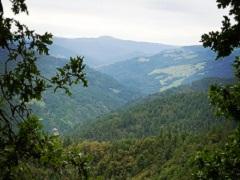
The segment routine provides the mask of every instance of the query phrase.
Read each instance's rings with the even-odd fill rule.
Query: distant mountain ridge
[[[209,49],[206,49],[201,46],[195,46],[177,47],[154,43],[137,42],[125,40],[121,40],[110,37],[101,37],[99,38],[80,38],[76,39],[58,38],[54,38],[54,44],[50,48],[50,54],[55,56],[47,56],[41,57],[38,64],[44,75],[48,76],[54,75],[56,68],[64,65],[67,61],[65,57],[80,55],[85,55],[87,64],[95,67],[95,69],[87,65],[87,78],[89,81],[89,86],[86,90],[78,86],[72,89],[73,93],[73,97],[65,97],[62,92],[55,94],[49,91],[45,93],[43,102],[34,102],[35,112],[41,116],[46,127],[50,131],[54,126],[63,131],[71,129],[77,124],[92,119],[110,112],[132,101],[141,96],[163,91],[209,77],[226,78],[232,78],[233,72],[232,67],[232,63],[236,55],[240,52],[237,50],[223,61],[221,60],[215,61],[216,54]],[[2,59],[6,58],[6,53],[0,50],[0,55]]]
[[[142,42],[138,42],[127,40],[123,40],[107,36],[97,38],[71,38],[73,39],[55,37],[50,53],[57,57],[67,57],[77,55],[81,55],[85,56],[85,62],[91,67],[93,67],[97,70],[112,77],[129,88],[137,90],[144,94],[149,94],[162,91],[201,79],[210,77],[229,78],[233,78],[233,72],[232,63],[239,50],[236,50],[231,56],[224,58],[224,61],[219,60],[215,62],[216,54],[212,51],[199,45],[178,47],[169,45],[154,43]]]
[[[149,94],[165,90],[195,81],[201,79],[210,77],[229,78],[233,78],[233,71],[232,64],[235,57],[239,52],[237,49],[231,56],[224,58],[225,60],[216,60],[216,54],[209,49],[206,49],[201,46],[186,46],[188,47],[175,48],[177,49],[164,50],[152,56],[141,56],[130,59],[107,66],[102,67],[97,69],[111,76],[118,80],[120,83],[124,84],[128,87],[135,88],[139,89],[142,93]]]
[[[127,40],[123,40],[115,38],[108,36],[104,36],[97,38],[68,38],[54,37],[54,44],[50,48],[50,54],[57,57],[63,57],[67,58],[71,55],[81,55],[86,57],[86,63],[91,66],[94,67],[111,64],[131,58],[139,56],[148,56],[153,55],[165,49],[169,49],[175,47],[175,46],[168,45],[157,43],[143,42],[139,42]],[[74,53],[69,54],[70,50]]]

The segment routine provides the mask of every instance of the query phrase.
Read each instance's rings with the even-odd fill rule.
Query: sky
[[[29,15],[21,15],[17,18],[40,33],[46,32],[50,32],[56,36],[65,37],[88,37],[111,36],[122,39],[141,41],[162,43],[174,45],[188,45],[199,44],[202,34],[213,30],[217,30],[221,27],[222,15],[227,14],[222,10],[217,9],[216,0],[26,0],[29,11]],[[5,11],[5,15],[12,16],[8,4],[8,0],[3,0]]]

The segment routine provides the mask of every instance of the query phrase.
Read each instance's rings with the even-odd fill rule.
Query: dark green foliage
[[[238,128],[235,133],[231,136],[230,136],[228,141],[222,149],[217,148],[212,151],[208,151],[206,150],[201,152],[200,151],[198,155],[196,155],[195,160],[194,162],[199,169],[194,174],[197,179],[217,179],[221,180],[228,179],[239,179],[240,177],[240,168],[239,170],[240,164],[240,128]]]
[[[38,121],[35,117],[32,117],[20,124],[20,129],[18,135],[15,139],[15,142],[10,141],[12,140],[7,139],[3,139],[4,137],[5,136],[1,136],[1,141],[5,140],[3,141],[5,142],[1,142],[1,149],[0,147],[1,157],[0,165],[1,167],[1,173],[0,177],[7,178],[15,178],[11,176],[15,176],[17,175],[13,173],[18,166],[20,162],[30,158],[37,159],[39,159],[41,154],[45,138],[43,133],[41,131],[41,127]]]
[[[78,84],[80,80],[81,81],[83,82],[83,86],[87,87],[87,82],[85,78],[85,73],[83,73],[84,71],[85,65],[83,65],[83,57],[79,57],[75,58],[70,58],[70,64],[66,64],[63,68],[57,68],[58,72],[57,72],[56,76],[51,79],[52,83],[57,85],[54,90],[55,93],[56,91],[56,90],[60,88],[65,90],[65,92],[69,95],[71,95],[71,93],[68,88],[68,86],[72,86],[74,84]],[[72,77],[75,77],[75,79],[72,79]]]
[[[55,177],[64,178],[65,174],[71,174],[76,176],[76,178],[87,178],[88,172],[88,165],[89,157],[83,155],[80,157],[77,156],[82,152],[78,151],[68,150],[64,150],[62,142],[57,134],[48,135],[42,131],[42,126],[39,121],[36,117],[29,117],[28,119],[20,123],[19,127],[19,131],[16,135],[15,142],[8,141],[7,144],[0,149],[0,166],[1,170],[0,175],[0,179],[35,179],[34,175],[42,177],[48,178],[52,176]]]
[[[193,179],[192,174],[194,171],[192,164],[192,157],[200,150],[206,148],[210,151],[215,148],[221,146],[222,142],[224,142],[226,137],[232,129],[231,125],[226,123],[222,126],[213,128],[206,133],[192,132],[194,133],[175,132],[163,131],[159,136],[153,137],[148,137],[141,139],[131,139],[119,140],[112,142],[85,141],[73,146],[81,151],[92,156],[92,160],[90,163],[90,176],[94,179],[98,178],[103,179],[168,179],[181,180],[189,179],[189,180]]]
[[[158,135],[163,131],[180,132],[197,132],[206,131],[215,124],[219,124],[222,120],[213,116],[208,100],[206,90],[213,80],[209,79],[209,80],[198,81],[191,86],[185,86],[150,96],[136,103],[133,103],[122,109],[100,118],[90,123],[89,122],[82,125],[75,129],[74,136],[84,138],[98,140],[114,140],[126,138],[139,138]]]
[[[183,86],[163,93],[155,94],[119,110],[95,121],[77,128],[74,135],[76,139],[81,138],[90,140],[77,144],[78,149],[94,157],[90,163],[91,171],[90,177],[106,179],[190,179],[195,178],[191,175],[196,173],[196,164],[192,163],[197,153],[205,149],[210,152],[215,151],[215,149],[222,147],[228,135],[237,126],[232,122],[213,117],[207,96],[207,87],[213,83],[225,82],[220,79],[205,79],[200,81],[195,82],[190,86]],[[234,81],[224,81],[228,84]],[[90,141],[92,140],[98,140],[102,142]]]
[[[198,152],[200,153],[196,156],[195,163],[197,169],[194,175],[197,179],[240,179],[240,173],[239,169],[240,163],[240,154],[239,127],[233,137],[229,139],[228,143],[222,148],[218,148],[214,149],[210,152],[206,151]],[[224,57],[230,55],[234,49],[240,47],[240,1],[236,0],[217,0],[218,8],[229,8],[229,16],[231,16],[235,19],[234,24],[231,23],[230,17],[224,16],[224,19],[222,23],[222,32],[211,32],[202,36],[202,42],[205,47],[209,47],[218,53],[218,58]],[[224,116],[235,121],[239,121],[240,113],[240,87],[239,76],[240,72],[239,70],[240,58],[237,56],[234,64],[235,70],[235,74],[237,78],[237,82],[234,84],[226,86],[218,86],[216,85],[211,87],[209,93],[211,102],[214,106],[218,115]]]
[[[67,162],[74,167],[74,170],[76,170],[78,176],[75,178],[79,178],[79,174],[81,179],[88,179],[89,175],[89,164],[88,164],[91,160],[91,156],[89,155],[85,155],[78,149],[74,147],[71,147],[67,154],[66,158]]]
[[[227,118],[234,118],[234,120],[239,120],[240,110],[240,104],[239,106],[240,98],[240,88],[239,84],[235,84],[237,85],[221,86],[215,85],[211,87],[209,91],[210,101],[212,105],[216,107],[216,111],[217,115],[221,116],[225,116]]]

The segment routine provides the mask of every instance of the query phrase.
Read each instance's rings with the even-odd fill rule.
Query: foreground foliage
[[[239,37],[240,29],[240,2],[237,0],[217,0],[218,8],[226,9],[227,7],[229,10],[229,16],[224,16],[224,20],[222,22],[222,27],[221,31],[211,32],[202,36],[202,40],[204,47],[209,47],[218,54],[217,59],[222,58],[227,56],[231,54],[235,49],[240,47],[240,35]],[[209,93],[211,102],[216,109],[217,114],[233,119],[238,121],[240,116],[240,84],[239,80],[240,76],[240,58],[237,56],[234,62],[235,74],[237,81],[235,84],[227,86],[220,86],[216,85],[211,87]],[[231,21],[231,18],[234,19],[234,22]]]
[[[225,120],[214,117],[207,100],[207,93],[208,85],[213,83],[223,81],[219,79],[205,79],[194,83],[190,86],[184,86],[164,93],[156,94],[111,114],[97,120],[92,123],[77,128],[75,134],[75,145],[72,146],[77,148],[81,151],[92,156],[92,161],[90,161],[90,176],[94,178],[111,179],[192,179],[199,176],[193,176],[200,170],[198,166],[196,155],[200,155],[202,151],[213,152],[224,146],[228,136],[237,125],[235,122]],[[83,139],[79,144],[79,137]],[[225,81],[230,83],[233,81]]]
[[[48,33],[40,35],[31,30],[25,25],[14,18],[5,17],[4,8],[0,0],[0,51],[5,52],[6,56],[1,57],[0,66],[1,64],[0,73],[0,135],[0,168],[1,166],[0,178],[7,179],[34,179],[36,174],[31,170],[41,170],[41,166],[48,170],[36,173],[42,177],[45,173],[56,174],[57,168],[60,176],[63,170],[66,170],[65,166],[70,164],[78,167],[78,176],[85,177],[86,173],[82,170],[84,163],[79,163],[78,158],[75,162],[75,153],[65,165],[65,159],[61,142],[58,137],[46,135],[42,130],[37,118],[31,116],[31,110],[28,104],[33,100],[41,100],[44,91],[50,88],[54,88],[54,92],[59,89],[63,89],[66,94],[70,95],[69,87],[75,84],[81,83],[87,87],[84,70],[83,57],[70,58],[69,63],[57,68],[55,75],[51,77],[47,77],[42,74],[38,66],[39,55],[48,55],[48,47],[52,42],[52,35]],[[28,14],[28,9],[25,0],[11,0],[10,3],[12,12],[16,16],[22,13]]]
[[[86,126],[85,131],[81,132],[80,137],[91,139],[106,140],[106,142],[98,142],[86,141],[65,147],[62,144],[68,145],[72,142],[62,143],[57,132],[52,135],[44,133],[38,119],[30,114],[28,103],[35,99],[40,100],[44,91],[49,88],[62,89],[70,95],[69,86],[81,82],[86,85],[83,61],[83,57],[71,58],[69,63],[58,69],[56,75],[49,78],[43,76],[36,65],[37,55],[49,54],[47,46],[51,43],[51,34],[38,35],[16,20],[4,17],[3,9],[0,7],[0,26],[1,30],[0,45],[8,54],[0,78],[1,91],[0,122],[0,178],[5,179],[83,179],[91,178],[112,179],[190,179],[194,177],[198,179],[239,179],[239,145],[240,129],[229,139],[225,140],[229,133],[235,126],[234,122],[229,125],[224,120],[216,121],[209,110],[206,92],[189,90],[178,93],[168,94],[159,98],[154,97],[145,103],[131,107],[127,110],[112,114],[101,119],[96,123]],[[217,0],[220,9],[230,6],[230,15],[234,16],[236,23],[232,26],[228,17],[224,17],[222,32],[214,32],[203,36],[204,45],[209,47],[218,52],[219,58],[229,55],[235,48],[239,47],[239,22],[240,2],[235,0]],[[210,93],[211,102],[216,108],[217,113],[226,117],[238,120],[239,116],[239,75],[240,59],[236,58],[235,64],[237,81],[235,85],[221,86],[212,86]],[[28,13],[26,4],[24,0],[12,0],[13,11],[16,15],[22,12]]]
[[[240,142],[239,140],[240,136],[239,132],[240,128],[239,126],[235,134],[223,148],[215,149],[210,152],[200,152],[196,157],[196,166],[198,170],[194,173],[195,177],[199,179],[239,179],[240,177],[239,164],[240,166]],[[222,28],[220,32],[211,32],[202,36],[203,45],[206,47],[211,47],[211,49],[218,53],[218,58],[224,57],[230,55],[234,49],[240,47],[240,1],[236,0],[217,0],[218,8],[229,8],[229,16],[224,16],[224,19],[222,23]],[[236,80],[238,81],[234,84],[226,86],[222,86],[216,85],[211,87],[209,93],[211,102],[215,108],[218,115],[223,116],[234,121],[239,121],[240,115],[240,84],[239,80],[240,76],[240,58],[236,57],[234,64]],[[231,21],[231,17],[235,20],[233,24]]]
[[[59,136],[56,131],[53,135],[48,135],[42,131],[42,127],[37,118],[32,116],[26,120],[19,124],[19,131],[16,136],[16,140],[13,144],[11,141],[7,142],[7,146],[3,146],[1,141],[0,158],[0,170],[1,168],[0,177],[3,179],[36,179],[36,174],[39,179],[50,178],[56,177],[57,178],[81,178],[85,179],[88,175],[87,168],[88,170],[88,157],[83,155],[80,151],[68,150],[66,151],[61,140]]]
[[[221,180],[228,179],[239,179],[240,177],[240,168],[239,170],[240,164],[240,128],[238,128],[235,133],[231,136],[230,135],[229,139],[223,148],[219,148],[215,149],[212,152],[205,149],[204,151],[200,152],[198,152],[198,154],[195,158],[195,162],[194,162],[199,169],[194,173],[196,178],[199,179],[223,179]]]
[[[205,149],[211,152],[213,150],[219,147],[222,147],[227,137],[235,126],[224,122],[224,126],[213,126],[208,132],[194,133],[177,132],[163,131],[159,136],[155,136],[137,139],[125,139],[114,141],[84,141],[71,146],[78,149],[83,152],[92,156],[90,163],[90,176],[94,179],[139,179],[163,179],[190,180],[194,178],[192,175],[196,170],[193,165],[194,161],[194,156],[200,151]]]

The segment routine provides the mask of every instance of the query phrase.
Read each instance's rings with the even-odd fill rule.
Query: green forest
[[[158,51],[160,45],[136,42],[113,40],[107,36],[93,41],[103,49],[101,42],[107,43],[110,50],[119,42],[119,58],[124,57],[125,49],[133,49],[127,59],[114,63],[97,67],[93,67],[85,62],[89,57],[80,56],[64,58],[55,56],[51,53],[65,52],[66,56],[70,54],[74,55],[73,48],[68,50],[67,39],[65,47],[54,44],[54,38],[51,33],[39,34],[23,23],[17,17],[23,14],[30,16],[28,2],[24,0],[11,0],[8,7],[0,0],[0,179],[7,180],[43,180],[47,179],[60,180],[91,179],[108,180],[143,180],[147,179],[160,180],[190,180],[194,179],[205,180],[235,180],[240,179],[240,128],[239,124],[240,110],[240,59],[239,55],[240,39],[240,0],[216,0],[217,9],[226,9],[229,15],[223,17],[222,26],[220,31],[202,32],[201,46],[180,47],[179,49],[162,49]],[[149,56],[144,57],[136,51],[144,51],[149,47]],[[11,18],[6,11],[7,7],[15,15]],[[82,44],[89,43],[89,39],[84,39]],[[60,37],[58,41],[63,42]]]

